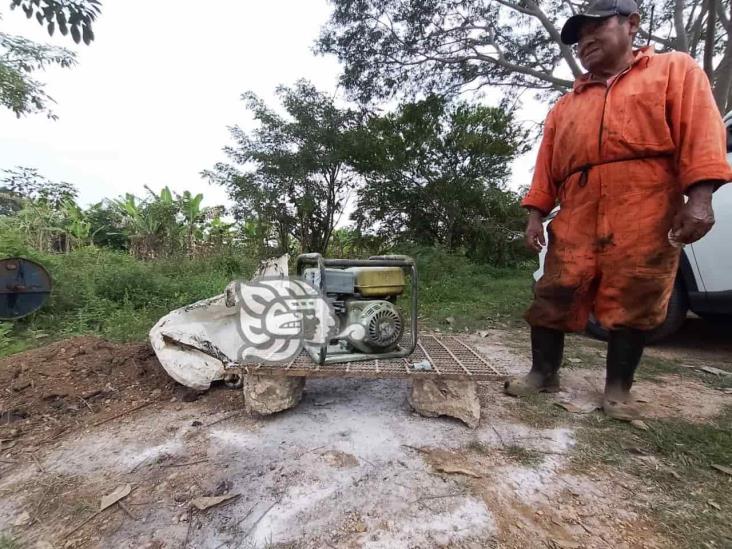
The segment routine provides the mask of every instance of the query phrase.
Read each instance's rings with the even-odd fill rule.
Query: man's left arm
[[[694,61],[689,58],[689,65],[681,81],[671,81],[673,95],[670,105],[671,126],[676,149],[676,164],[682,190],[688,195],[688,200],[676,216],[672,226],[674,239],[683,243],[695,242],[707,234],[714,224],[714,216],[712,206],[712,194],[718,187],[732,179],[732,169],[727,162],[725,130],[706,75]]]

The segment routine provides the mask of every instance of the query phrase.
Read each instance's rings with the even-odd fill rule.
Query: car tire
[[[726,326],[728,325],[732,325],[732,315],[728,314],[718,313],[698,313],[698,315],[705,321],[712,324],[717,324]]]
[[[669,336],[677,331],[685,321],[688,310],[688,301],[685,289],[679,276],[677,276],[669,303],[666,318],[663,323],[648,334],[647,343],[655,343]],[[606,341],[608,338],[608,331],[603,328],[592,315],[586,327],[586,331],[594,337]]]

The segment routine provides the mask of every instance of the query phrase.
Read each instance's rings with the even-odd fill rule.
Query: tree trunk
[[[674,12],[674,24],[676,31],[676,48],[678,51],[687,52],[689,51],[689,44],[685,30],[684,19],[684,0],[676,0]],[[714,0],[707,0],[713,4]],[[654,29],[650,29],[651,33]]]
[[[708,6],[707,28],[706,30],[704,56],[703,66],[711,84],[714,82],[714,68],[713,64],[714,50],[714,43],[716,19],[716,0],[707,0]]]
[[[732,110],[732,41],[728,41],[726,47],[726,51],[715,72],[714,90],[714,97],[721,114],[724,115],[728,110]]]

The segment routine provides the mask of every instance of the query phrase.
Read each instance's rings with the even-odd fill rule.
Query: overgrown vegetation
[[[47,268],[55,284],[49,303],[37,313],[14,323],[0,322],[0,355],[6,355],[56,339],[79,334],[97,334],[113,340],[142,340],[157,320],[171,310],[221,293],[232,279],[250,277],[258,262],[256,258],[231,252],[199,258],[177,257],[146,261],[136,259],[126,252],[89,246],[63,254],[54,254],[28,250],[22,255],[38,261]],[[530,277],[527,269],[498,269],[473,264],[465,258],[428,248],[414,248],[409,250],[417,259],[422,280],[420,299],[423,325],[449,330],[518,322],[519,316],[516,304],[528,300]],[[475,295],[465,294],[464,287],[475,287]],[[449,325],[445,319],[449,317],[455,319]]]
[[[171,310],[199,300],[219,294],[232,279],[251,275],[256,264],[251,258],[223,255],[206,258],[178,258],[149,261],[138,260],[124,252],[88,247],[63,254],[29,253],[25,255],[42,263],[50,273],[55,285],[48,304],[37,313],[14,323],[0,323],[0,354],[8,354],[55,339],[81,334],[97,334],[115,340],[139,340],[145,338],[149,330],[158,319]]]

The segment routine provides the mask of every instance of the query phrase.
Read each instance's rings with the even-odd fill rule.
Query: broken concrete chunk
[[[445,415],[459,419],[472,428],[478,427],[480,417],[480,405],[477,393],[477,383],[469,380],[418,379],[413,381],[412,387],[408,397],[409,404],[419,414],[428,417],[434,417]]]
[[[262,415],[267,415],[279,412],[295,406],[300,402],[305,384],[305,377],[274,377],[251,375],[245,375],[243,382],[243,387],[246,409],[248,413],[256,413]]]

